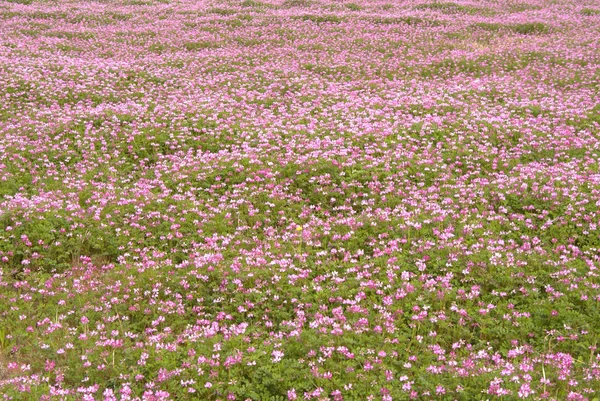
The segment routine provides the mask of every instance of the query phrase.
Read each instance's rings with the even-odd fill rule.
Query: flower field
[[[600,141],[600,0],[405,0],[199,0],[50,1],[2,0],[0,4],[0,400],[166,401],[171,400],[349,401],[432,400],[600,400]]]

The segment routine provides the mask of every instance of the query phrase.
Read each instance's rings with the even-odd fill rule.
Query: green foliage
[[[549,32],[549,28],[546,24],[539,22],[532,22],[528,23],[524,23],[516,24],[509,25],[509,29],[519,34],[525,35],[540,34]]]
[[[402,17],[381,17],[373,18],[372,20],[375,24],[388,25],[400,25],[404,24],[409,25],[419,25],[421,24],[432,25],[440,24],[438,21],[427,19],[426,20],[418,17],[410,16],[406,16]]]
[[[436,2],[432,3],[428,3],[417,5],[414,9],[421,9],[438,11],[442,13],[449,14],[479,14],[490,15],[494,14],[493,10],[484,8],[465,5],[460,4],[452,2]]]
[[[23,221],[19,216],[18,211],[4,212],[0,219],[0,249],[6,252],[11,251],[12,255],[7,264],[6,270],[15,277],[20,276],[25,269],[46,273],[63,272],[78,262],[80,256],[89,256],[104,262],[115,262],[118,255],[119,240],[110,231],[103,229],[97,221],[91,219],[78,222],[50,213]],[[28,246],[21,237],[26,234],[32,245]],[[32,254],[38,254],[42,258],[32,259]],[[73,230],[74,223],[80,228]]]
[[[268,8],[269,6],[269,4],[268,3],[264,3],[256,0],[245,0],[241,2],[241,6],[243,7],[260,8]]]
[[[600,9],[588,8],[585,8],[581,9],[580,13],[585,16],[591,16],[600,15]]]
[[[207,49],[214,49],[220,47],[220,46],[217,42],[209,41],[198,41],[194,42],[188,42],[184,44],[184,48],[189,51],[195,51]]]
[[[486,22],[482,22],[471,25],[472,28],[484,30],[484,31],[495,32],[505,31],[525,35],[532,35],[548,33],[550,31],[549,26],[545,24],[540,22],[533,22],[513,24],[491,23]]]
[[[227,16],[236,14],[236,10],[231,9],[219,8],[215,7],[208,10],[209,13],[225,16]]]
[[[293,18],[298,19],[305,21],[310,21],[316,23],[339,23],[343,21],[342,17],[335,15],[301,15],[303,16],[298,16]]]
[[[314,3],[310,0],[286,0],[282,3],[284,7],[308,7],[312,5]]]

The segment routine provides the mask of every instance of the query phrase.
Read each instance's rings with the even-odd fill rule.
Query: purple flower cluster
[[[596,400],[600,391],[600,234],[600,1],[472,1],[190,0],[63,1],[7,0],[0,7],[0,400],[138,401],[200,400],[464,400],[479,399]]]

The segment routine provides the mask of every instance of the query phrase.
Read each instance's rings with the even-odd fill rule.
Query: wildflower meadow
[[[0,0],[0,400],[83,401],[275,401],[508,400],[600,401],[600,0]]]

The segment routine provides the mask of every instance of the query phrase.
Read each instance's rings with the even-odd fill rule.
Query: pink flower
[[[527,398],[531,395],[535,393],[534,392],[530,387],[529,383],[523,383],[520,388],[518,392],[519,399],[520,398]]]

